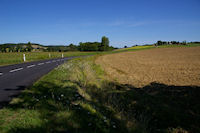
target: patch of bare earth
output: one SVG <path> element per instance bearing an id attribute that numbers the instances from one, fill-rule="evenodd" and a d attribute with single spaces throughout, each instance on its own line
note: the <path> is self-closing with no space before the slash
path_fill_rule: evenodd
<path id="1" fill-rule="evenodd" d="M 162 84 L 170 85 L 185 86 L 191 85 L 200 86 L 200 47 L 191 47 L 187 48 L 157 48 L 149 50 L 131 52 L 127 52 L 107 55 L 102 56 L 97 59 L 96 63 L 101 65 L 104 69 L 110 79 L 115 80 L 123 84 L 130 84 L 136 87 L 142 87 L 148 85 L 153 82 L 164 83 Z"/>

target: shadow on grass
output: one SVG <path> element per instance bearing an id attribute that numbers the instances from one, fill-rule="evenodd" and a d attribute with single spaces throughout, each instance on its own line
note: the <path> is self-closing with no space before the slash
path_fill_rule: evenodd
<path id="1" fill-rule="evenodd" d="M 136 88 L 132 86 L 128 85 L 119 85 L 118 89 L 123 88 L 130 88 L 125 91 L 121 91 L 113 93 L 105 93 L 108 95 L 106 96 L 108 104 L 113 105 L 115 109 L 127 116 L 127 119 L 131 118 L 135 118 L 143 128 L 147 129 L 148 132 L 165 132 L 166 129 L 171 128 L 175 128 L 179 127 L 191 132 L 200 132 L 200 128 L 198 123 L 200 123 L 200 103 L 199 105 L 200 97 L 200 87 L 196 86 L 170 86 L 154 82 L 142 88 Z M 102 98 L 102 102 L 104 101 Z"/>
<path id="2" fill-rule="evenodd" d="M 62 81 L 70 84 L 65 86 L 61 86 L 47 82 L 41 82 L 33 86 L 32 88 L 25 91 L 18 97 L 18 101 L 12 103 L 6 108 L 18 111 L 17 109 L 34 110 L 40 113 L 39 118 L 43 123 L 39 126 L 35 127 L 31 126 L 25 127 L 12 127 L 9 131 L 10 133 L 23 132 L 29 133 L 36 132 L 43 132 L 86 133 L 92 132 L 94 133 L 117 132 L 121 133 L 134 132 L 139 133 L 146 132 L 150 132 L 154 133 L 159 132 L 166 132 L 170 128 L 175 128 L 179 127 L 190 132 L 200 132 L 199 122 L 200 124 L 200 87 L 194 86 L 169 86 L 157 83 L 152 83 L 149 85 L 142 88 L 137 88 L 130 85 L 123 85 L 112 82 L 105 82 L 103 87 L 99 88 L 95 85 L 87 85 L 83 95 L 78 92 L 78 88 L 82 88 L 78 84 L 71 81 Z M 90 95 L 91 100 L 86 99 L 84 94 L 86 94 Z"/>
<path id="3" fill-rule="evenodd" d="M 1 93 L 1 96 L 4 97 L 2 101 L 2 97 L 0 103 L 0 109 L 1 109 L 9 104 L 10 101 L 14 98 L 18 96 L 20 95 L 18 94 L 22 93 L 20 92 L 26 88 L 26 86 L 18 86 L 14 89 L 8 88 L 3 89 Z M 5 98 L 4 94 L 5 96 L 4 92 L 10 92 L 6 94 L 10 95 L 9 96 Z"/>

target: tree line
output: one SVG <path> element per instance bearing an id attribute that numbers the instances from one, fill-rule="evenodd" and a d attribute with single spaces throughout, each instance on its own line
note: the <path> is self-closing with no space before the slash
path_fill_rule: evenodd
<path id="1" fill-rule="evenodd" d="M 79 46 L 79 50 L 82 51 L 107 51 L 112 50 L 115 48 L 111 46 L 109 46 L 109 39 L 107 37 L 103 36 L 101 40 L 101 42 L 86 42 L 84 43 L 80 42 L 78 48 Z"/>
<path id="2" fill-rule="evenodd" d="M 155 43 L 156 46 L 165 45 L 187 45 L 187 42 L 185 41 L 180 42 L 178 41 L 164 41 L 158 40 L 160 41 L 157 41 L 156 45 Z"/>
<path id="3" fill-rule="evenodd" d="M 32 45 L 34 45 L 29 42 L 27 43 L 20 43 L 16 44 L 12 43 L 1 44 L 0 47 L 0 52 L 31 52 L 33 49 Z M 36 45 L 40 45 L 38 44 L 33 44 Z"/>
<path id="4" fill-rule="evenodd" d="M 71 44 L 67 46 L 48 46 L 47 51 L 55 52 L 56 51 L 64 52 L 71 51 L 107 51 L 115 49 L 111 46 L 109 46 L 109 38 L 108 38 L 104 36 L 103 36 L 101 40 L 101 42 L 80 42 L 78 46 L 73 44 Z"/>
<path id="5" fill-rule="evenodd" d="M 101 40 L 101 42 L 80 42 L 78 46 L 73 44 L 71 44 L 67 46 L 60 45 L 58 46 L 44 46 L 39 44 L 29 43 L 31 42 L 26 43 L 12 44 L 11 43 L 3 44 L 0 45 L 0 52 L 27 52 L 36 51 L 53 52 L 59 52 L 76 51 L 107 51 L 112 50 L 115 48 L 111 46 L 109 46 L 109 38 L 103 36 Z"/>

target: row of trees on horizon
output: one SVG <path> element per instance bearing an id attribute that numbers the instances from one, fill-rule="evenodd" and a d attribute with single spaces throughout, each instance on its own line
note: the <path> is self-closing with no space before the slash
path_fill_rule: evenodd
<path id="1" fill-rule="evenodd" d="M 110 51 L 118 48 L 115 48 L 111 46 L 109 46 L 109 38 L 104 36 L 103 36 L 101 40 L 101 42 L 80 42 L 79 45 L 69 44 L 71 45 L 65 46 L 61 46 L 63 45 L 57 46 L 45 46 L 38 44 L 29 42 L 27 43 L 22 43 L 14 44 L 12 43 L 0 44 L 0 52 L 35 52 L 39 51 L 48 52 L 59 52 L 76 51 Z M 162 41 L 160 40 L 156 42 L 158 43 L 152 44 L 146 44 L 149 45 L 159 46 L 162 45 L 179 45 L 196 44 L 200 44 L 200 42 L 196 41 L 197 42 L 191 42 L 181 41 L 183 42 L 175 41 Z M 124 48 L 129 48 L 126 46 L 124 46 Z M 135 45 L 132 47 L 137 46 L 139 45 Z"/>
<path id="2" fill-rule="evenodd" d="M 157 46 L 162 45 L 185 45 L 190 44 L 185 41 L 180 42 L 178 41 L 162 41 L 160 40 L 156 42 L 158 43 L 154 44 Z M 197 43 L 199 43 L 198 41 Z"/>
<path id="3" fill-rule="evenodd" d="M 109 38 L 104 36 L 103 36 L 101 40 L 101 42 L 86 42 L 84 43 L 80 42 L 79 45 L 69 44 L 71 45 L 65 46 L 44 46 L 39 44 L 31 43 L 30 42 L 26 43 L 12 44 L 13 43 L 1 44 L 0 47 L 0 52 L 29 52 L 36 51 L 53 52 L 59 52 L 76 51 L 107 51 L 112 50 L 115 48 L 111 46 L 109 46 Z"/>

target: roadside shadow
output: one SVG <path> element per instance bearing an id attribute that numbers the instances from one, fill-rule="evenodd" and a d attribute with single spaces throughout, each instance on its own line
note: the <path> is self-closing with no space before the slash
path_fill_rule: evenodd
<path id="1" fill-rule="evenodd" d="M 155 133 L 166 132 L 171 128 L 181 128 L 190 132 L 200 132 L 199 122 L 200 123 L 200 86 L 171 86 L 154 82 L 141 88 L 138 88 L 128 84 L 121 84 L 113 82 L 107 82 L 103 83 L 103 87 L 101 88 L 93 84 L 87 84 L 84 94 L 90 95 L 91 99 L 89 100 L 78 91 L 81 85 L 71 80 L 61 81 L 66 82 L 73 83 L 68 86 L 63 86 L 49 82 L 41 82 L 26 90 L 22 92 L 17 101 L 11 104 L 7 105 L 8 109 L 16 110 L 23 109 L 36 111 L 40 113 L 39 118 L 43 123 L 39 126 L 34 128 L 30 127 L 23 128 L 21 127 L 14 127 L 8 131 L 9 133 L 20 132 L 46 132 L 85 133 L 89 132 L 100 133 L 105 132 L 122 133 L 133 132 L 137 133 L 148 132 Z"/>
<path id="2" fill-rule="evenodd" d="M 17 86 L 15 89 L 11 88 L 6 88 L 3 90 L 8 91 L 14 91 L 19 90 L 20 91 L 25 89 L 27 87 L 25 86 Z"/>
<path id="3" fill-rule="evenodd" d="M 159 132 L 165 132 L 172 128 L 181 128 L 187 131 L 192 132 L 200 132 L 200 126 L 199 128 L 200 118 L 200 86 L 181 86 L 167 85 L 159 83 L 153 82 L 150 84 L 141 88 L 137 88 L 131 85 L 127 84 L 120 84 L 113 82 L 108 82 L 104 87 L 104 91 L 94 91 L 91 86 L 92 97 L 99 100 L 98 103 L 106 105 L 112 106 L 114 110 L 121 113 L 123 118 L 124 116 L 127 121 L 134 121 L 136 120 L 139 124 L 140 131 L 144 129 L 146 132 L 150 132 L 154 133 Z M 137 133 L 137 128 L 133 130 Z"/>
<path id="4" fill-rule="evenodd" d="M 31 89 L 28 89 L 21 93 L 21 94 L 14 103 L 8 105 L 7 108 L 13 110 L 18 110 L 22 109 L 29 110 L 34 110 L 40 113 L 39 118 L 44 123 L 40 126 L 35 128 L 28 128 L 14 127 L 8 131 L 11 133 L 18 132 L 71 132 L 81 133 L 94 132 L 98 133 L 105 132 L 120 132 L 124 133 L 128 131 L 123 124 L 119 120 L 114 117 L 114 112 L 105 106 L 101 105 L 97 105 L 95 102 L 89 101 L 82 97 L 77 90 L 77 85 L 73 85 L 65 87 L 50 83 L 51 82 L 42 82 L 38 85 L 34 85 Z M 121 123 L 120 127 L 116 127 L 117 123 Z"/>
<path id="5" fill-rule="evenodd" d="M 3 98 L 1 98 L 0 105 L 0 109 L 2 109 L 2 108 L 7 106 L 12 99 L 19 96 L 22 91 L 27 87 L 25 86 L 17 86 L 14 88 L 6 88 L 2 90 L 1 89 L 1 94 L 4 98 L 6 94 L 6 98 L 1 99 Z"/>

